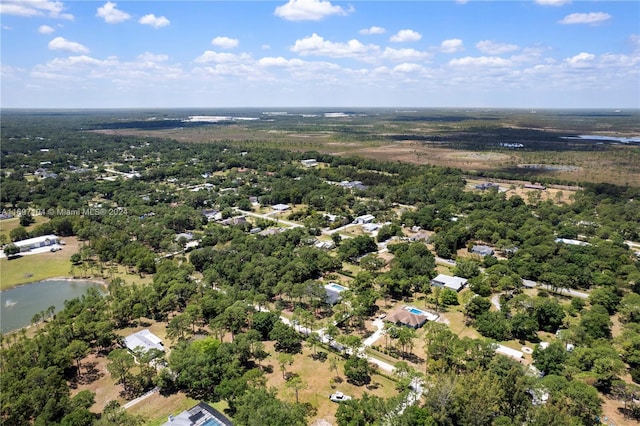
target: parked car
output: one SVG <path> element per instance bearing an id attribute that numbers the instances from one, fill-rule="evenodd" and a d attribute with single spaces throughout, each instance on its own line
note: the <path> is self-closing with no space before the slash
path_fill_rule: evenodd
<path id="1" fill-rule="evenodd" d="M 341 402 L 349 400 L 353 399 L 352 398 L 351 396 L 345 395 L 342 392 L 338 391 L 329 396 L 330 400 L 334 402 Z"/>

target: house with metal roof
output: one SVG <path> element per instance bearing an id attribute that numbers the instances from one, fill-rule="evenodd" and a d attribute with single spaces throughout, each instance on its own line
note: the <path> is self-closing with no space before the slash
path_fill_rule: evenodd
<path id="1" fill-rule="evenodd" d="M 461 277 L 453 276 L 449 276 L 444 274 L 440 274 L 431 280 L 431 284 L 438 287 L 447 288 L 451 289 L 457 292 L 459 291 L 467 285 L 467 279 Z"/>
<path id="2" fill-rule="evenodd" d="M 124 341 L 125 345 L 130 351 L 134 352 L 138 348 L 142 348 L 143 351 L 146 352 L 152 349 L 156 349 L 164 352 L 165 351 L 164 347 L 160 338 L 156 336 L 147 329 L 144 329 L 125 337 Z"/>

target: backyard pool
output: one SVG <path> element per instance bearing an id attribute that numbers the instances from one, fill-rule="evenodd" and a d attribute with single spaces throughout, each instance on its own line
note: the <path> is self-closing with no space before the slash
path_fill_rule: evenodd
<path id="1" fill-rule="evenodd" d="M 405 308 L 403 308 L 413 314 L 418 315 L 424 316 L 428 318 L 428 320 L 433 321 L 437 320 L 439 316 L 436 314 L 422 310 L 412 306 L 405 306 Z"/>
<path id="2" fill-rule="evenodd" d="M 336 283 L 331 283 L 326 286 L 331 289 L 339 292 L 347 290 L 347 288 Z"/>

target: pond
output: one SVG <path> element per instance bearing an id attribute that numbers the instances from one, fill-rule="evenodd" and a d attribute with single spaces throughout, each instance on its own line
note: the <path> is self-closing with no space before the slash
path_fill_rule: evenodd
<path id="1" fill-rule="evenodd" d="M 104 294 L 105 290 L 104 285 L 92 281 L 74 280 L 46 280 L 20 286 L 0 292 L 0 322 L 2 334 L 30 325 L 34 315 L 40 312 L 45 311 L 51 306 L 55 306 L 55 312 L 60 311 L 64 306 L 64 301 L 73 299 L 82 296 L 92 286 Z"/>

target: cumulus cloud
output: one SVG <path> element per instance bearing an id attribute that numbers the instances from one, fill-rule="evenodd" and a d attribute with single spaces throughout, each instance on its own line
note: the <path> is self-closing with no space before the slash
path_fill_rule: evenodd
<path id="1" fill-rule="evenodd" d="M 599 24 L 609 20 L 613 17 L 607 13 L 601 12 L 591 12 L 589 13 L 575 13 L 565 16 L 562 20 L 558 21 L 561 24 Z"/>
<path id="2" fill-rule="evenodd" d="M 56 30 L 52 27 L 47 25 L 42 25 L 38 28 L 38 32 L 41 34 L 50 34 L 54 32 Z"/>
<path id="3" fill-rule="evenodd" d="M 512 52 L 519 49 L 518 45 L 506 43 L 502 43 L 489 40 L 483 40 L 476 43 L 476 48 L 481 52 L 485 54 L 492 55 L 498 55 L 506 53 Z"/>
<path id="4" fill-rule="evenodd" d="M 41 16 L 47 16 L 51 18 L 73 20 L 74 16 L 68 13 L 63 13 L 64 5 L 61 1 L 39 0 L 32 0 L 28 1 L 20 0 L 3 0 L 0 4 L 0 14 L 14 15 L 26 17 Z"/>
<path id="5" fill-rule="evenodd" d="M 286 4 L 276 7 L 274 14 L 277 16 L 289 21 L 318 21 L 332 15 L 346 15 L 354 9 L 345 10 L 340 6 L 332 5 L 330 1 L 320 0 L 289 0 Z"/>
<path id="6" fill-rule="evenodd" d="M 454 66 L 466 66 L 489 67 L 507 67 L 512 65 L 510 60 L 498 57 L 492 57 L 482 56 L 480 57 L 466 57 L 453 59 L 449 61 L 449 65 Z"/>
<path id="7" fill-rule="evenodd" d="M 393 70 L 394 72 L 409 73 L 414 73 L 419 72 L 425 70 L 423 69 L 425 68 L 420 65 L 413 63 L 403 63 L 394 67 Z"/>
<path id="8" fill-rule="evenodd" d="M 537 5 L 548 6 L 560 6 L 571 3 L 571 0 L 536 0 Z"/>
<path id="9" fill-rule="evenodd" d="M 169 56 L 165 54 L 154 54 L 150 52 L 145 52 L 137 57 L 139 61 L 144 62 L 151 62 L 155 63 L 164 62 L 168 60 Z"/>
<path id="10" fill-rule="evenodd" d="M 393 35 L 390 39 L 391 42 L 408 42 L 419 41 L 423 36 L 419 33 L 410 29 L 404 29 Z"/>
<path id="11" fill-rule="evenodd" d="M 375 35 L 382 34 L 386 33 L 386 29 L 382 27 L 375 26 L 371 26 L 373 27 L 362 29 L 358 32 L 363 35 Z"/>
<path id="12" fill-rule="evenodd" d="M 440 51 L 444 53 L 455 53 L 464 50 L 463 43 L 464 42 L 460 39 L 449 39 L 441 42 Z"/>
<path id="13" fill-rule="evenodd" d="M 388 47 L 382 52 L 381 58 L 396 62 L 415 61 L 427 59 L 432 55 L 429 53 L 420 51 L 413 49 L 396 49 Z"/>
<path id="14" fill-rule="evenodd" d="M 224 49 L 231 49 L 237 47 L 239 43 L 239 41 L 240 40 L 231 38 L 224 36 L 219 36 L 212 39 L 211 44 L 217 47 Z"/>
<path id="15" fill-rule="evenodd" d="M 123 22 L 127 20 L 131 17 L 128 13 L 121 11 L 116 8 L 117 4 L 109 1 L 97 9 L 96 17 L 97 16 L 104 19 L 106 23 L 115 24 Z"/>
<path id="16" fill-rule="evenodd" d="M 335 58 L 344 58 L 348 57 L 366 59 L 367 55 L 374 53 L 379 51 L 379 47 L 375 45 L 365 45 L 355 39 L 353 39 L 345 43 L 327 41 L 321 36 L 314 33 L 310 36 L 303 39 L 296 40 L 295 44 L 291 47 L 291 51 L 304 56 L 314 55 L 319 56 L 327 56 Z"/>
<path id="17" fill-rule="evenodd" d="M 140 18 L 138 22 L 144 25 L 149 25 L 157 29 L 166 26 L 170 25 L 170 20 L 163 16 L 156 17 L 154 14 L 147 14 Z"/>
<path id="18" fill-rule="evenodd" d="M 51 50 L 60 50 L 67 51 L 75 53 L 83 53 L 85 54 L 89 52 L 89 49 L 85 46 L 81 44 L 76 42 L 70 41 L 62 37 L 57 37 L 49 42 L 48 47 Z"/>
<path id="19" fill-rule="evenodd" d="M 590 66 L 595 58 L 596 58 L 594 54 L 586 53 L 587 52 L 582 52 L 574 56 L 565 59 L 565 63 L 572 67 L 581 67 Z"/>
<path id="20" fill-rule="evenodd" d="M 251 56 L 245 53 L 240 54 L 224 53 L 208 50 L 194 60 L 197 63 L 227 63 L 242 62 L 250 60 Z"/>

